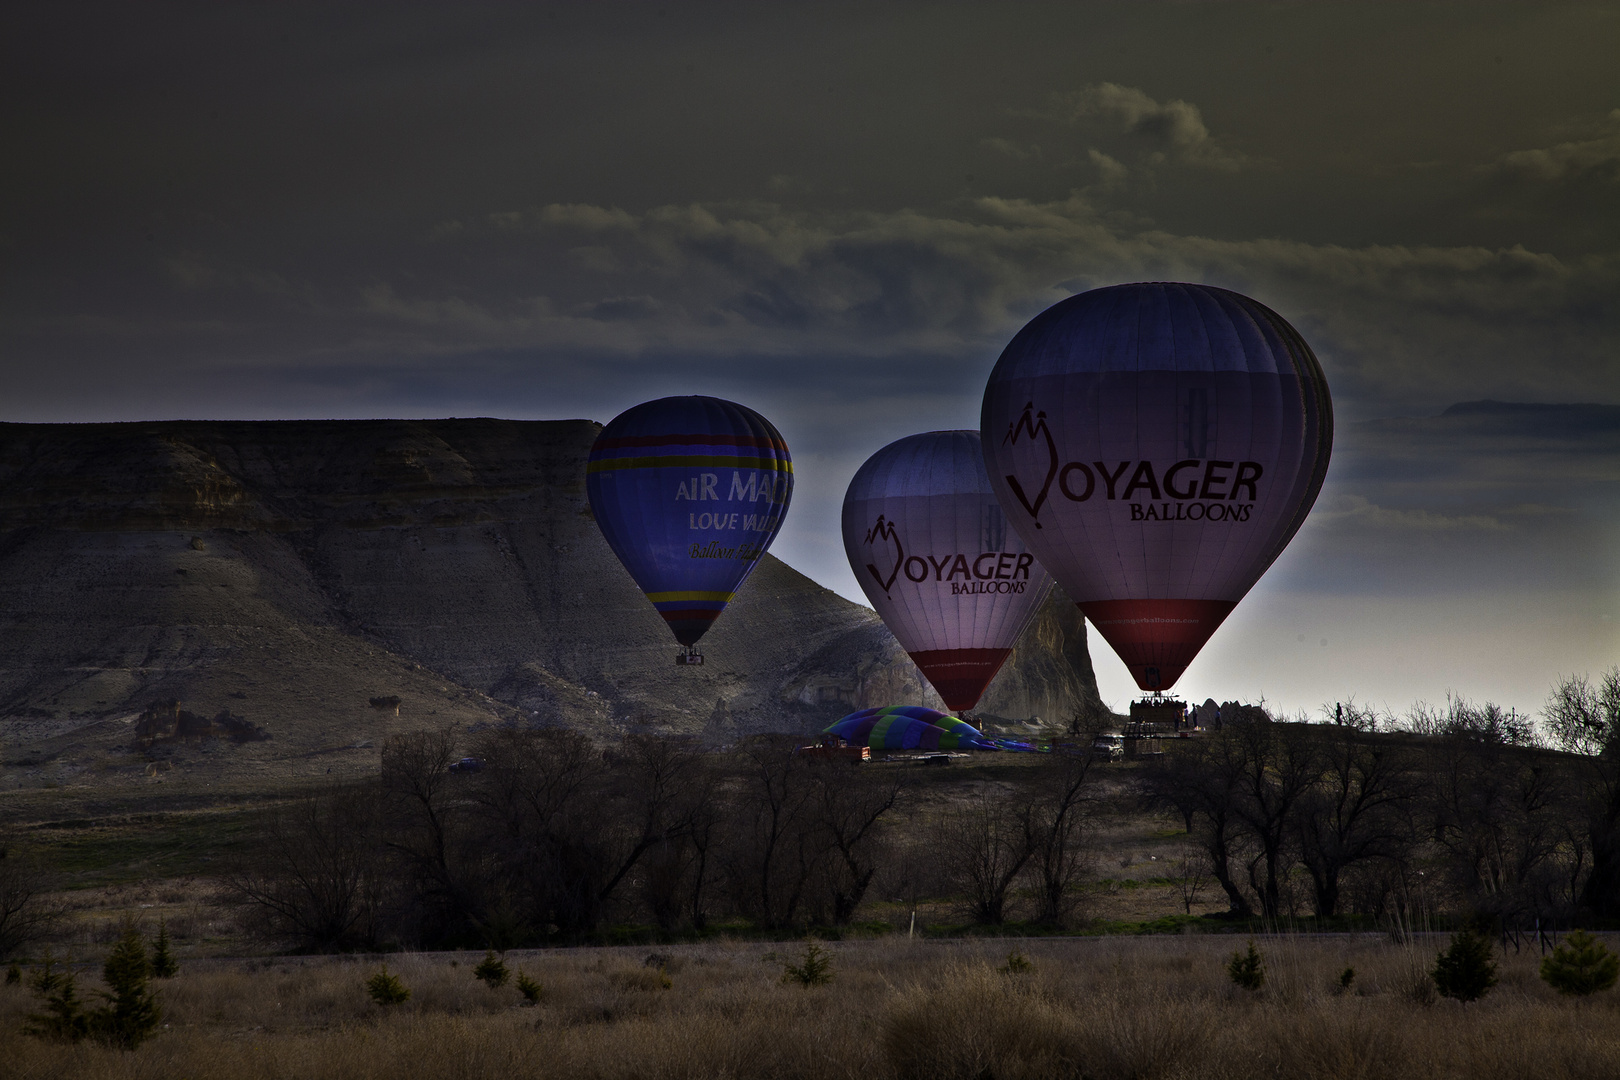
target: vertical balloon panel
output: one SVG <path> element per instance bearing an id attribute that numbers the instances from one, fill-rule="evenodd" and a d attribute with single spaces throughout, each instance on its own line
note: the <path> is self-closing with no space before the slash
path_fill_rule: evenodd
<path id="1" fill-rule="evenodd" d="M 633 407 L 609 422 L 592 446 L 587 465 L 587 495 L 605 540 L 684 646 L 693 646 L 725 608 L 763 556 L 779 530 L 791 496 L 793 477 L 789 452 L 779 432 L 759 414 L 735 403 L 706 396 L 662 398 Z"/>
<path id="2" fill-rule="evenodd" d="M 851 567 L 874 608 L 952 710 L 970 709 L 979 699 L 1049 590 L 1051 580 L 1015 532 L 1009 529 L 986 475 L 977 431 L 945 431 L 911 436 L 884 447 L 856 472 L 843 504 L 843 536 Z"/>
<path id="3" fill-rule="evenodd" d="M 1167 689 L 1296 532 L 1320 489 L 1332 445 L 1332 410 L 1320 366 L 1298 334 L 1273 312 L 1247 297 L 1207 286 L 1155 283 L 1104 288 L 1069 298 L 1036 317 L 1008 344 L 987 385 L 982 414 L 984 447 L 991 480 L 1013 524 L 1131 669 L 1142 689 Z"/>

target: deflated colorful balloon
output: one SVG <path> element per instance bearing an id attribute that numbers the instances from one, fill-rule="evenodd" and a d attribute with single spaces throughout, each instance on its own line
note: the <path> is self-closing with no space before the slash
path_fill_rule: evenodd
<path id="1" fill-rule="evenodd" d="M 789 452 L 779 432 L 758 413 L 732 402 L 705 396 L 667 397 L 635 406 L 610 421 L 593 444 L 587 464 L 587 493 L 594 516 L 607 542 L 670 627 L 680 645 L 693 646 L 734 597 L 779 530 L 791 496 L 793 477 Z"/>
<path id="2" fill-rule="evenodd" d="M 904 750 L 909 749 L 937 750 L 942 749 L 997 749 L 996 743 L 959 718 L 921 707 L 900 707 L 864 709 L 848 715 L 824 729 L 825 733 L 835 735 L 852 745 L 867 745 L 874 749 Z"/>
<path id="3" fill-rule="evenodd" d="M 929 432 L 901 439 L 879 450 L 856 472 L 844 499 L 842 523 L 846 553 L 860 584 L 882 619 L 953 712 L 975 706 L 1050 589 L 1051 579 L 1007 521 L 986 474 L 978 431 Z"/>
<path id="4" fill-rule="evenodd" d="M 1113 286 L 1076 295 L 1039 314 L 1007 345 L 989 380 L 982 408 L 983 443 L 992 483 L 1015 529 L 1129 667 L 1143 690 L 1167 690 L 1298 530 L 1321 488 L 1331 452 L 1333 421 L 1328 389 L 1318 362 L 1300 335 L 1274 311 L 1238 293 L 1196 284 L 1150 283 Z"/>

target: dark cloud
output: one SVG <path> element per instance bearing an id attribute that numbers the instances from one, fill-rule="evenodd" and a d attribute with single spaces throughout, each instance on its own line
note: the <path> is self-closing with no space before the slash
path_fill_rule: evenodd
<path id="1" fill-rule="evenodd" d="M 903 376 L 910 356 L 953 356 L 959 364 L 984 364 L 1035 311 L 1075 291 L 1124 279 L 1204 280 L 1256 295 L 1292 319 L 1315 345 L 1342 401 L 1353 413 L 1441 405 L 1459 398 L 1485 395 L 1521 399 L 1620 398 L 1620 368 L 1609 361 L 1620 334 L 1620 257 L 1569 260 L 1520 248 L 1346 247 L 1276 239 L 1233 241 L 1122 227 L 1092 201 L 1077 197 L 1054 203 L 983 197 L 932 210 L 826 211 L 763 202 L 654 206 L 640 213 L 590 204 L 554 204 L 439 225 L 389 267 L 369 267 L 338 280 L 222 262 L 191 251 L 163 261 L 173 289 L 166 305 L 23 325 L 57 346 L 169 340 L 180 358 L 194 348 L 221 350 L 252 366 L 355 365 L 382 354 L 405 366 L 459 352 L 475 372 L 482 353 L 523 351 L 559 379 L 582 356 L 602 374 L 658 356 L 678 367 L 685 357 L 846 357 L 853 368 L 881 358 Z M 325 332 L 316 356 L 299 338 Z"/>
<path id="2" fill-rule="evenodd" d="M 911 430 L 974 424 L 982 380 L 1005 342 L 1037 310 L 1077 290 L 1132 279 L 1197 279 L 1252 294 L 1296 323 L 1324 361 L 1342 423 L 1334 469 L 1313 522 L 1241 612 L 1215 670 L 1257 671 L 1258 642 L 1283 651 L 1328 635 L 1277 629 L 1330 606 L 1347 630 L 1389 617 L 1445 634 L 1438 611 L 1468 611 L 1471 627 L 1510 592 L 1547 642 L 1608 641 L 1593 622 L 1557 622 L 1559 604 L 1595 614 L 1612 596 L 1612 437 L 1566 410 L 1538 430 L 1529 414 L 1444 413 L 1456 401 L 1620 403 L 1619 13 L 1610 5 L 894 4 L 873 6 L 615 5 L 11 5 L 0 23 L 0 357 L 7 419 L 418 415 L 608 416 L 644 397 L 697 390 L 746 400 L 775 418 L 802 459 L 800 496 L 780 545 L 790 560 L 853 595 L 832 525 L 844 482 L 867 453 Z M 1470 675 L 1506 669 L 1484 637 L 1429 659 Z M 1375 671 L 1378 634 L 1366 631 L 1366 672 Z"/>
<path id="3" fill-rule="evenodd" d="M 1054 96 L 1050 118 L 1084 128 L 1100 127 L 1137 140 L 1142 155 L 1152 164 L 1167 162 L 1235 173 L 1246 164 L 1246 156 L 1221 146 L 1208 130 L 1198 107 L 1184 100 L 1157 101 L 1139 88 L 1106 82 Z"/>
<path id="4" fill-rule="evenodd" d="M 1560 181 L 1592 175 L 1612 183 L 1620 183 L 1620 108 L 1611 111 L 1592 137 L 1562 142 L 1549 147 L 1513 151 L 1503 156 L 1496 165 L 1499 169 L 1543 181 Z"/>

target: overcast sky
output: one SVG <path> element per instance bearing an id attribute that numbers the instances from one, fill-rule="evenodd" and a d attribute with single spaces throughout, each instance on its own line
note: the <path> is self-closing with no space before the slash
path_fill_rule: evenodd
<path id="1" fill-rule="evenodd" d="M 920 430 L 975 426 L 985 376 L 1017 327 L 1051 302 L 1093 286 L 1153 278 L 1207 282 L 1251 294 L 1295 323 L 1321 357 L 1340 426 L 1328 483 L 1306 528 L 1191 668 L 1178 690 L 1308 709 L 1346 697 L 1399 709 L 1452 692 L 1534 711 L 1556 677 L 1620 663 L 1620 4 L 901 4 L 244 5 L 8 4 L 0 23 L 0 420 L 478 416 L 607 419 L 634 402 L 671 393 L 714 393 L 758 408 L 785 432 L 799 484 L 776 554 L 846 596 L 860 597 L 838 541 L 838 503 L 855 468 L 880 445 Z M 1093 639 L 1104 697 L 1122 706 L 1132 691 L 1122 666 Z M 1447 409 L 1480 400 L 1586 409 Z"/>

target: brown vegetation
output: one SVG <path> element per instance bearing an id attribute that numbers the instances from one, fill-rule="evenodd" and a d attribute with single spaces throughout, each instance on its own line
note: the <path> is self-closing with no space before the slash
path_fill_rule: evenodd
<path id="1" fill-rule="evenodd" d="M 23 987 L 0 987 L 0 1053 L 9 1075 L 30 1078 L 302 1078 L 665 1077 L 1064 1078 L 1437 1078 L 1520 1077 L 1571 1080 L 1620 1074 L 1620 1000 L 1610 992 L 1582 1001 L 1562 997 L 1537 979 L 1532 951 L 1500 957 L 1501 983 L 1485 999 L 1464 1006 L 1417 990 L 1441 940 L 1402 945 L 1382 935 L 1349 938 L 1261 937 L 1268 979 L 1258 994 L 1235 988 L 1224 970 L 1235 939 L 1180 936 L 1025 942 L 1027 969 L 1012 971 L 992 944 L 893 941 L 831 944 L 837 979 L 824 987 L 785 983 L 764 945 L 666 946 L 658 968 L 646 967 L 642 951 L 603 948 L 507 956 L 545 984 L 544 1000 L 532 1007 L 513 985 L 492 990 L 473 976 L 474 955 L 394 955 L 386 965 L 412 993 L 404 1004 L 376 1006 L 364 985 L 383 966 L 377 958 L 194 963 L 160 989 L 167 1027 L 136 1052 L 50 1044 L 18 1034 L 31 1000 Z M 1340 983 L 1347 965 L 1357 973 L 1348 991 Z"/>
<path id="2" fill-rule="evenodd" d="M 1207 878 L 1218 885 L 1234 918 L 1357 917 L 1367 924 L 1481 925 L 1500 935 L 1537 935 L 1610 910 L 1616 833 L 1614 758 L 1565 754 L 1523 744 L 1523 734 L 1492 711 L 1455 702 L 1429 734 L 1369 730 L 1364 722 L 1318 725 L 1279 722 L 1251 707 L 1219 731 L 1172 741 L 1171 751 L 1128 771 L 1094 763 L 1079 745 L 944 777 L 885 763 L 859 766 L 795 755 L 790 741 L 761 736 L 722 754 L 680 739 L 637 733 L 606 749 L 568 728 L 508 726 L 469 736 L 452 727 L 397 736 L 384 745 L 378 782 L 333 789 L 272 813 L 228 879 L 239 898 L 256 907 L 269 940 L 302 950 L 536 945 L 595 941 L 606 927 L 635 925 L 678 937 L 725 918 L 768 933 L 856 923 L 873 893 L 893 903 L 935 902 L 934 920 L 1064 931 L 1097 915 L 1083 910 L 1106 822 L 1156 807 L 1175 813 L 1187 831 L 1156 875 L 1178 906 L 1191 915 Z"/>

